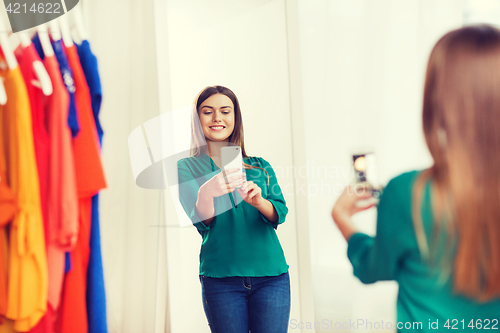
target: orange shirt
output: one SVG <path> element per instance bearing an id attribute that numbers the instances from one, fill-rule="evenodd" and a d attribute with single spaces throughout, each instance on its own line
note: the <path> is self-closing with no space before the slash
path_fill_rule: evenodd
<path id="1" fill-rule="evenodd" d="M 7 317 L 14 320 L 14 328 L 19 331 L 26 331 L 32 328 L 40 319 L 46 311 L 47 301 L 47 266 L 38 177 L 34 147 L 30 107 L 26 87 L 19 68 L 8 70 L 2 58 L 0 66 L 0 75 L 4 80 L 8 100 L 2 111 L 2 132 L 7 163 L 7 177 L 8 183 L 18 200 L 19 209 L 10 225 L 9 237 L 8 302 Z"/>
<path id="2" fill-rule="evenodd" d="M 106 182 L 100 155 L 100 146 L 92 109 L 90 93 L 83 70 L 81 66 L 76 47 L 73 46 L 66 49 L 69 64 L 73 73 L 76 89 L 75 95 L 78 112 L 78 121 L 81 125 L 83 132 L 78 134 L 74 139 L 75 164 L 79 197 L 82 198 L 89 198 L 96 194 L 102 189 L 106 187 Z"/>
<path id="3" fill-rule="evenodd" d="M 13 326 L 14 322 L 13 321 L 9 319 L 5 319 L 3 323 L 0 323 L 0 333 L 16 333 Z"/>
<path id="4" fill-rule="evenodd" d="M 3 138 L 0 134 L 0 228 L 6 226 L 11 220 L 14 216 L 17 210 L 17 199 L 7 183 L 6 166 L 6 161 L 5 156 Z M 0 114 L 0 131 L 3 127 L 2 122 L 2 115 Z M 0 106 L 0 113 L 2 112 L 4 107 Z M 2 301 L 0 297 L 0 303 Z"/>
<path id="5" fill-rule="evenodd" d="M 15 215 L 18 209 L 16 196 L 12 192 L 7 184 L 7 163 L 4 149 L 3 134 L 1 130 L 3 127 L 3 106 L 0 106 L 0 333 L 14 333 L 13 321 L 5 318 L 7 313 L 8 303 L 8 225 Z"/>
<path id="6" fill-rule="evenodd" d="M 106 182 L 100 156 L 100 147 L 91 105 L 91 99 L 88 87 L 75 46 L 66 49 L 69 64 L 73 73 L 76 89 L 75 95 L 76 99 L 78 122 L 80 126 L 80 131 L 74 139 L 74 153 L 78 192 L 80 200 L 80 230 L 76 248 L 71 252 L 72 268 L 66 275 L 64 285 L 63 300 L 60 312 L 59 321 L 55 331 L 65 333 L 87 333 L 88 327 L 86 304 L 86 281 L 90 247 L 91 205 L 91 198 L 101 189 L 106 188 Z"/>
<path id="7" fill-rule="evenodd" d="M 5 317 L 7 312 L 8 288 L 7 280 L 8 272 L 8 258 L 7 225 L 13 218 L 17 210 L 17 199 L 10 189 L 7 183 L 7 164 L 4 150 L 3 133 L 1 133 L 1 129 L 3 128 L 3 106 L 0 106 L 0 323 L 1 323 L 3 317 Z"/>
<path id="8" fill-rule="evenodd" d="M 8 287 L 7 280 L 8 272 L 7 268 L 8 260 L 8 249 L 7 236 L 6 231 L 4 227 L 0 227 L 0 325 L 7 312 Z"/>

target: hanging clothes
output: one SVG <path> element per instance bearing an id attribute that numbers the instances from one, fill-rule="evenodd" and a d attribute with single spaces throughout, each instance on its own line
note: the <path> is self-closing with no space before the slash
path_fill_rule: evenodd
<path id="1" fill-rule="evenodd" d="M 0 333 L 16 333 L 18 332 L 14 330 L 14 321 L 13 321 L 9 319 L 4 319 L 4 322 L 0 321 Z"/>
<path id="2" fill-rule="evenodd" d="M 76 112 L 76 103 L 74 95 L 75 89 L 72 74 L 68 68 L 67 63 L 65 63 L 65 58 L 60 56 L 63 47 L 61 39 L 52 43 L 54 50 L 55 55 L 60 66 L 61 75 L 62 75 L 64 84 L 67 88 L 69 93 L 69 101 L 70 99 L 68 118 L 68 124 L 71 130 L 72 136 L 74 137 L 78 134 L 79 126 L 77 117 Z M 32 41 L 41 59 L 44 59 L 45 56 L 38 35 L 35 35 Z"/>
<path id="3" fill-rule="evenodd" d="M 106 182 L 100 155 L 100 145 L 92 110 L 90 92 L 80 62 L 76 47 L 73 46 L 65 48 L 69 65 L 74 75 L 76 90 L 75 94 L 78 112 L 78 120 L 81 125 L 81 132 L 74 140 L 74 147 L 78 188 L 79 198 L 90 198 L 102 189 L 106 188 Z"/>
<path id="4" fill-rule="evenodd" d="M 7 168 L 7 164 L 5 156 L 4 147 L 3 137 L 4 136 L 0 135 L 0 228 L 4 227 L 11 221 L 18 209 L 17 204 L 17 199 L 15 195 L 10 188 L 7 183 L 7 176 L 6 172 Z M 3 117 L 4 116 L 0 115 L 0 131 L 3 127 L 2 122 Z M 4 299 L 0 298 L 0 308 L 2 309 L 1 305 L 3 300 Z M 2 313 L 0 309 L 0 311 L 0 316 Z"/>
<path id="5" fill-rule="evenodd" d="M 33 44 L 24 48 L 20 47 L 15 52 L 18 63 L 25 82 L 30 102 L 36 159 L 40 185 L 40 193 L 42 212 L 44 223 L 45 236 L 48 236 L 47 223 L 46 223 L 48 216 L 47 206 L 49 171 L 50 138 L 46 128 L 45 101 L 44 95 L 40 87 L 35 85 L 33 81 L 39 81 L 32 63 L 41 60 Z M 48 239 L 45 237 L 46 244 L 48 244 Z"/>
<path id="6" fill-rule="evenodd" d="M 75 94 L 76 89 L 71 70 L 64 55 L 64 48 L 62 40 L 60 40 L 51 42 L 53 47 L 55 55 L 59 64 L 59 66 L 63 79 L 64 84 L 65 84 L 70 96 L 70 103 L 68 119 L 68 124 L 71 130 L 73 138 L 79 134 L 80 127 L 77 114 L 77 110 Z"/>
<path id="7" fill-rule="evenodd" d="M 100 143 L 102 147 L 103 130 L 99 119 L 99 115 L 102 99 L 102 93 L 101 82 L 98 67 L 98 62 L 96 57 L 92 51 L 89 42 L 85 39 L 81 45 L 76 45 L 82 68 L 85 75 L 86 81 L 89 89 L 94 119 L 99 138 Z"/>
<path id="8" fill-rule="evenodd" d="M 86 293 L 88 317 L 89 333 L 107 333 L 106 297 L 104 279 L 103 265 L 102 260 L 100 234 L 99 211 L 99 195 L 92 196 L 92 215 L 91 224 L 90 247 L 90 254 L 87 275 L 87 293 Z"/>
<path id="9" fill-rule="evenodd" d="M 74 138 L 79 134 L 80 128 L 77 111 L 76 96 L 75 97 L 76 88 L 71 69 L 64 51 L 64 46 L 61 40 L 51 42 L 54 50 L 54 54 L 56 58 L 62 78 L 64 84 L 69 95 L 70 99 L 68 118 L 68 125 L 71 130 L 72 136 Z M 75 178 L 78 178 L 78 172 L 76 172 L 77 165 L 76 158 L 74 163 L 75 173 Z M 76 244 L 77 237 L 71 241 Z M 78 183 L 77 185 L 77 194 L 78 192 Z M 70 248 L 73 249 L 74 245 Z M 65 270 L 68 272 L 68 269 Z"/>
<path id="10" fill-rule="evenodd" d="M 7 225 L 14 217 L 18 209 L 17 204 L 17 198 L 11 190 L 7 183 L 7 163 L 4 148 L 3 135 L 0 135 L 0 325 L 7 312 L 8 288 L 7 282 L 8 270 L 8 260 Z M 3 128 L 3 115 L 0 113 L 0 130 Z M 3 108 L 1 108 L 0 112 L 4 112 Z"/>
<path id="11" fill-rule="evenodd" d="M 6 228 L 2 226 L 0 229 L 0 326 L 6 316 L 8 303 L 7 304 L 8 296 L 8 286 L 7 282 L 8 278 L 8 253 L 7 232 Z"/>
<path id="12" fill-rule="evenodd" d="M 91 205 L 93 196 L 100 190 L 106 187 L 106 182 L 100 156 L 99 140 L 93 116 L 90 94 L 75 46 L 64 48 L 73 74 L 76 87 L 76 96 L 78 120 L 80 127 L 80 132 L 74 139 L 74 146 L 78 191 L 80 202 L 80 231 L 77 246 L 71 253 L 72 261 L 72 270 L 66 274 L 63 296 L 63 304 L 61 308 L 60 325 L 58 332 L 88 332 L 88 322 L 86 300 L 87 271 L 90 251 Z"/>
<path id="13" fill-rule="evenodd" d="M 71 130 L 73 138 L 77 136 L 79 132 L 79 124 L 77 112 L 76 98 L 75 96 L 76 88 L 71 69 L 68 63 L 67 58 L 64 52 L 64 46 L 62 40 L 52 41 L 52 45 L 54 52 L 54 54 L 57 60 L 62 77 L 62 78 L 70 97 L 70 101 L 68 119 L 68 124 Z M 68 251 L 65 255 L 65 273 L 69 272 L 71 268 L 71 263 L 70 254 Z M 75 172 L 76 177 L 78 172 Z M 75 160 L 75 167 L 77 163 Z"/>
<path id="14" fill-rule="evenodd" d="M 99 196 L 97 193 L 92 199 L 92 214 L 90 244 L 90 254 L 87 277 L 87 305 L 89 333 L 107 333 L 106 300 L 100 238 L 99 207 Z M 81 64 L 86 80 L 89 89 L 94 120 L 98 134 L 101 147 L 102 145 L 103 130 L 99 120 L 99 115 L 102 98 L 102 92 L 97 60 L 96 56 L 92 53 L 89 42 L 85 39 L 81 45 L 76 45 Z"/>
<path id="15" fill-rule="evenodd" d="M 8 303 L 8 231 L 8 224 L 14 217 L 18 209 L 16 197 L 7 184 L 7 164 L 4 149 L 3 134 L 0 134 L 0 333 L 12 333 L 14 332 L 12 320 L 6 318 Z M 0 131 L 3 127 L 3 114 L 4 110 L 0 106 Z"/>
<path id="16" fill-rule="evenodd" d="M 32 43 L 28 46 L 18 48 L 15 53 L 20 68 L 26 85 L 30 103 L 31 110 L 36 159 L 40 185 L 40 193 L 44 230 L 46 250 L 50 243 L 49 236 L 48 209 L 48 187 L 50 176 L 49 170 L 50 162 L 50 139 L 46 124 L 46 99 L 40 87 L 34 84 L 38 79 L 33 65 L 35 61 L 42 61 Z M 51 304 L 48 302 L 46 314 L 41 319 L 30 331 L 30 333 L 52 333 L 53 322 Z M 50 264 L 48 261 L 49 273 L 50 271 Z"/>
<path id="17" fill-rule="evenodd" d="M 69 251 L 75 247 L 77 241 L 79 224 L 78 215 L 78 200 L 76 188 L 76 183 L 71 145 L 64 133 L 54 132 L 55 135 L 59 134 L 59 143 L 64 145 L 64 149 L 59 156 L 64 162 L 64 170 L 67 176 L 73 180 L 64 184 L 65 188 L 62 191 L 68 194 L 67 201 L 68 208 L 65 212 L 71 216 L 64 220 L 54 220 L 59 223 L 54 225 L 54 232 L 59 232 L 62 237 L 68 237 L 65 242 L 61 240 L 60 247 L 50 247 L 48 253 L 49 261 L 53 262 L 54 269 L 50 270 L 54 275 L 54 279 L 50 279 L 49 282 L 53 287 L 54 294 L 49 292 L 49 298 L 52 304 L 58 304 L 53 308 L 55 312 L 58 307 L 61 295 L 64 273 L 68 271 L 70 267 L 69 260 L 69 252 L 64 254 L 62 260 L 63 272 L 61 273 L 58 267 L 61 265 L 60 250 L 65 248 Z M 53 105 L 59 109 L 66 115 L 66 121 L 73 135 L 77 135 L 78 122 L 76 112 L 76 103 L 74 97 L 75 88 L 71 73 L 69 69 L 64 55 L 62 55 L 62 48 L 61 41 L 52 43 L 54 54 L 54 61 L 50 60 L 50 64 L 45 63 L 46 67 L 55 64 L 56 68 L 51 68 L 53 71 L 54 79 L 58 82 L 62 82 L 64 89 L 61 91 L 60 96 L 67 97 L 68 103 L 64 102 L 59 98 Z M 43 49 L 38 35 L 35 35 L 32 41 L 40 57 L 45 60 Z M 58 129 L 65 131 L 62 123 Z M 55 131 L 59 130 L 54 128 Z M 58 216 L 64 216 L 64 214 Z"/>
<path id="18" fill-rule="evenodd" d="M 19 208 L 10 225 L 9 234 L 8 265 L 8 300 L 7 317 L 14 320 L 14 329 L 23 332 L 30 330 L 40 319 L 44 314 L 47 308 L 47 297 L 48 277 L 44 238 L 38 174 L 36 167 L 36 159 L 33 139 L 31 115 L 29 100 L 25 84 L 19 66 L 12 70 L 8 69 L 4 59 L 0 59 L 0 75 L 4 81 L 8 100 L 6 105 L 2 107 L 2 134 L 7 163 L 7 181 L 13 192 L 17 196 Z"/>
<path id="19" fill-rule="evenodd" d="M 44 57 L 44 63 L 53 86 L 53 94 L 48 97 L 47 108 L 47 115 L 48 131 L 51 139 L 50 180 L 48 204 L 49 214 L 49 223 L 48 230 L 50 242 L 48 248 L 49 276 L 49 301 L 53 310 L 57 311 L 60 303 L 63 285 L 65 261 L 65 252 L 73 249 L 76 245 L 78 234 L 78 216 L 79 212 L 71 133 L 67 123 L 69 107 L 69 95 L 63 82 L 58 62 L 55 57 Z"/>

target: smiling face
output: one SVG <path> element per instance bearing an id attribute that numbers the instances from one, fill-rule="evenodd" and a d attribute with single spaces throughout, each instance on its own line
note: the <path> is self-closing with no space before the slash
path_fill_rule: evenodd
<path id="1" fill-rule="evenodd" d="M 227 142 L 234 129 L 235 118 L 234 111 L 234 106 L 230 98 L 222 94 L 215 94 L 206 99 L 199 107 L 198 112 L 201 126 L 205 137 L 207 141 L 220 142 Z"/>

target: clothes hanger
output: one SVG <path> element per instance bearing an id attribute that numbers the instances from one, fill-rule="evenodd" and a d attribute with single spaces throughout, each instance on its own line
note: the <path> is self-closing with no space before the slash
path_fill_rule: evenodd
<path id="1" fill-rule="evenodd" d="M 0 32 L 0 42 L 7 65 L 10 70 L 13 70 L 18 67 L 18 63 L 14 53 L 11 46 L 10 41 L 7 35 L 7 33 L 4 29 L 4 25 L 2 20 L 0 18 L 0 27 L 3 31 L 4 32 Z"/>
<path id="2" fill-rule="evenodd" d="M 5 87 L 3 80 L 4 79 L 0 79 L 0 105 L 6 105 L 7 101 L 7 95 Z"/>
<path id="3" fill-rule="evenodd" d="M 35 73 L 35 74 L 38 80 L 32 80 L 32 82 L 31 83 L 41 89 L 44 95 L 48 96 L 52 95 L 53 91 L 53 86 L 48 73 L 46 70 L 45 66 L 43 64 L 40 60 L 36 60 L 33 62 L 33 66 Z"/>
<path id="4" fill-rule="evenodd" d="M 72 36 L 76 43 L 80 45 L 83 41 L 84 40 L 88 40 L 87 33 L 84 26 L 83 21 L 83 16 L 82 11 L 80 5 L 76 5 L 72 10 L 72 16 L 74 27 L 71 31 L 72 32 Z"/>
<path id="5" fill-rule="evenodd" d="M 10 34 L 9 38 L 10 44 L 11 46 L 13 51 L 15 52 L 21 44 L 21 41 L 18 35 L 19 34 L 11 33 Z"/>
<path id="6" fill-rule="evenodd" d="M 22 33 L 17 33 L 13 35 L 17 35 L 19 37 L 21 44 L 23 48 L 30 46 L 32 42 L 28 35 L 26 33 L 20 32 Z"/>
<path id="7" fill-rule="evenodd" d="M 69 27 L 68 22 L 65 15 L 62 16 L 58 18 L 63 41 L 65 46 L 69 48 L 73 46 L 74 45 Z"/>
<path id="8" fill-rule="evenodd" d="M 33 63 L 33 68 L 36 76 L 38 80 L 32 80 L 32 84 L 40 88 L 45 96 L 49 96 L 53 93 L 53 88 L 52 83 L 44 65 L 40 60 L 35 60 Z M 18 35 L 21 42 L 21 46 L 24 48 L 29 47 L 32 43 L 30 37 L 26 33 L 21 32 L 13 35 Z"/>
<path id="9" fill-rule="evenodd" d="M 46 57 L 50 57 L 54 56 L 54 52 L 48 33 L 47 26 L 44 24 L 42 24 L 37 27 L 37 29 L 40 41 L 44 54 Z"/>
<path id="10" fill-rule="evenodd" d="M 49 22 L 50 34 L 52 38 L 54 41 L 58 41 L 61 40 L 62 36 L 61 35 L 61 31 L 57 19 L 55 19 Z"/>
<path id="11" fill-rule="evenodd" d="M 10 48 L 9 42 L 8 38 L 4 32 L 0 32 L 0 47 L 1 47 L 4 54 L 7 65 L 10 69 L 13 64 L 12 61 L 9 56 L 9 52 L 13 54 L 11 49 Z M 6 105 L 7 101 L 7 95 L 3 79 L 0 79 L 0 105 Z M 4 23 L 2 18 L 0 16 L 0 29 L 4 30 Z M 14 59 L 16 64 L 17 62 L 18 61 Z M 10 64 L 9 62 L 9 58 L 11 62 Z"/>

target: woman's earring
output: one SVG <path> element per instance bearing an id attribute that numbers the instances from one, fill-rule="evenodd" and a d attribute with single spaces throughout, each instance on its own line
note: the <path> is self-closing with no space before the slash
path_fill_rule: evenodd
<path id="1" fill-rule="evenodd" d="M 438 138 L 438 142 L 441 148 L 445 148 L 447 143 L 447 136 L 445 131 L 443 128 L 439 128 L 437 134 Z"/>

